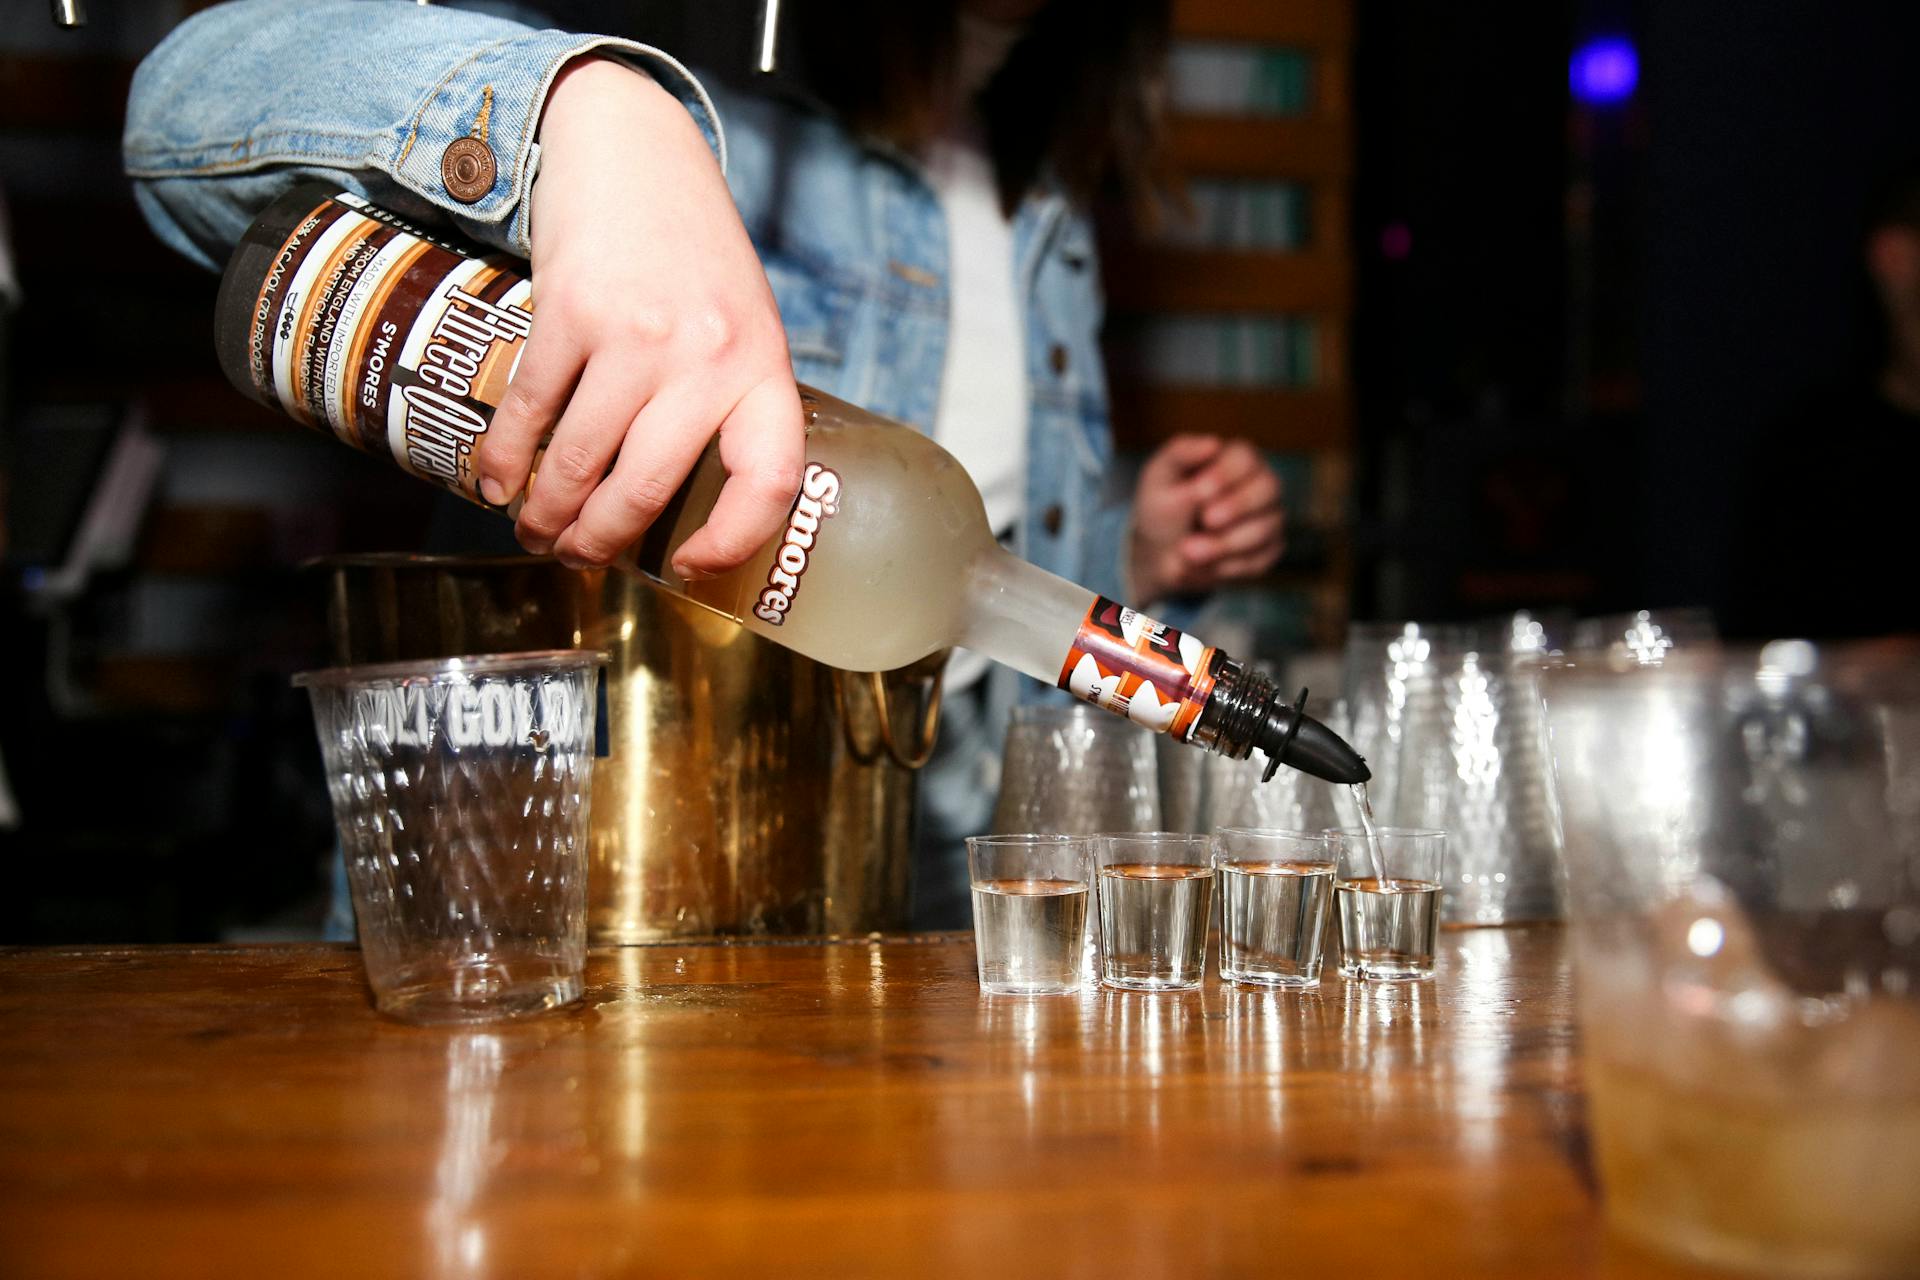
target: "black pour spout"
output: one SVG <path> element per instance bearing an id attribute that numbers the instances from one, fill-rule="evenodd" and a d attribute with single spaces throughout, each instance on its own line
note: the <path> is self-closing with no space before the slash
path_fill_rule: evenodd
<path id="1" fill-rule="evenodd" d="M 1269 759 L 1263 781 L 1270 779 L 1282 764 L 1330 782 L 1348 785 L 1368 781 L 1372 775 L 1363 757 L 1333 730 L 1304 712 L 1307 690 L 1303 688 L 1290 706 L 1271 680 L 1228 660 L 1215 671 L 1215 688 L 1193 736 L 1200 744 L 1235 759 L 1246 759 L 1257 746 Z"/>

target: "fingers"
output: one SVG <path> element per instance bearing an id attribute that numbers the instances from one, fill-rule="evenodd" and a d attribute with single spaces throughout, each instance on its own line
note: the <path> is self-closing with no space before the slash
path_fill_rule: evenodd
<path id="1" fill-rule="evenodd" d="M 1284 515 L 1276 509 L 1241 521 L 1222 531 L 1194 533 L 1181 540 L 1179 554 L 1191 565 L 1212 567 L 1230 558 L 1244 556 L 1270 548 L 1279 548 L 1284 525 Z"/>
<path id="2" fill-rule="evenodd" d="M 1278 561 L 1284 549 L 1285 516 L 1281 480 L 1259 449 L 1246 441 L 1197 436 L 1173 437 L 1156 452 L 1143 470 L 1134 509 L 1133 581 L 1166 591 L 1203 591 L 1227 581 L 1263 574 Z"/>
<path id="3" fill-rule="evenodd" d="M 517 368 L 474 458 L 483 499 L 502 506 L 524 488 L 539 445 L 559 420 L 586 362 L 586 349 L 556 317 L 545 314 L 536 317 Z"/>
<path id="4" fill-rule="evenodd" d="M 684 580 L 711 577 L 740 565 L 775 535 L 785 521 L 801 484 L 806 433 L 796 387 L 790 377 L 769 377 L 751 390 L 727 417 L 720 430 L 720 454 L 729 476 L 705 524 L 676 551 L 673 568 Z"/>
<path id="5" fill-rule="evenodd" d="M 642 536 L 671 499 L 696 462 L 709 436 L 712 411 L 668 393 L 651 399 L 625 430 L 612 470 L 599 478 L 573 520 L 552 539 L 553 552 L 571 567 L 603 566 L 610 563 Z M 547 465 L 543 463 L 536 493 L 547 475 Z"/>
<path id="6" fill-rule="evenodd" d="M 1258 450 L 1245 441 L 1235 440 L 1225 444 L 1205 466 L 1190 476 L 1187 483 L 1198 502 L 1208 505 L 1267 467 Z"/>
<path id="7" fill-rule="evenodd" d="M 723 419 L 718 436 L 721 462 L 730 473 L 705 524 L 676 551 L 674 571 L 687 581 L 714 576 L 740 565 L 777 533 L 791 508 L 799 483 L 804 446 L 804 431 L 797 392 L 791 378 L 767 378 Z M 573 568 L 609 564 L 644 535 L 698 462 L 717 414 L 710 405 L 668 393 L 651 400 L 627 430 L 612 470 L 591 490 L 576 519 L 552 541 L 554 553 Z"/>
<path id="8" fill-rule="evenodd" d="M 1229 557 L 1218 562 L 1211 569 L 1215 582 L 1221 583 L 1235 581 L 1259 576 L 1271 570 L 1278 562 L 1284 549 L 1284 544 L 1276 541 L 1273 545 L 1243 556 Z"/>
<path id="9" fill-rule="evenodd" d="M 1156 451 L 1154 458 L 1185 474 L 1205 465 L 1217 457 L 1227 442 L 1215 435 L 1193 434 L 1181 434 L 1170 438 Z"/>
<path id="10" fill-rule="evenodd" d="M 549 442 L 518 518 L 516 532 L 523 546 L 537 555 L 552 551 L 559 535 L 577 520 L 589 496 L 604 479 L 635 419 L 635 408 L 648 402 L 633 362 L 614 358 L 596 358 L 588 364 Z"/>
<path id="11" fill-rule="evenodd" d="M 1195 563 L 1178 556 L 1178 567 L 1172 569 L 1164 576 L 1169 590 L 1183 592 L 1207 591 L 1226 584 L 1258 577 L 1273 569 L 1284 553 L 1284 540 L 1277 535 L 1272 540 L 1247 552 L 1225 556 L 1207 563 Z"/>
<path id="12" fill-rule="evenodd" d="M 1171 437 L 1151 455 L 1144 469 L 1155 473 L 1157 477 L 1170 474 L 1175 477 L 1183 477 L 1214 459 L 1222 449 L 1224 443 L 1218 436 L 1182 434 Z"/>
<path id="13" fill-rule="evenodd" d="M 1220 530 L 1250 516 L 1279 508 L 1282 491 L 1280 477 L 1263 463 L 1233 487 L 1211 501 L 1200 511 L 1198 527 L 1208 530 Z"/>

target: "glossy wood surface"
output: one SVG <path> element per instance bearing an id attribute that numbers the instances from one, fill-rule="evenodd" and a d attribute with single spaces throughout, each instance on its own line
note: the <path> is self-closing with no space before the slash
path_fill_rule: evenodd
<path id="1" fill-rule="evenodd" d="M 1484 1277 L 1686 1274 L 1607 1240 L 1588 1170 L 1564 939 L 1556 927 L 1445 933 L 1435 982 L 1391 987 L 1327 980 L 1315 995 L 1269 994 L 1208 985 L 1195 994 L 982 998 L 968 936 L 752 945 L 668 944 L 596 952 L 584 1006 L 530 1022 L 470 1030 L 413 1029 L 370 1012 L 355 951 L 320 946 L 0 951 L 0 1276 L 349 1276 L 826 1275 Z"/>

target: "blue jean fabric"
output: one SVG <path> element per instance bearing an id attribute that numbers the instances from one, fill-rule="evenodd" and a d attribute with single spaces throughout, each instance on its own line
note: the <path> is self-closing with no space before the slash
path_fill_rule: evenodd
<path id="1" fill-rule="evenodd" d="M 669 89 L 699 121 L 724 168 L 743 221 L 757 246 L 782 314 L 796 375 L 815 387 L 923 429 L 930 428 L 949 336 L 947 229 L 938 199 L 913 158 L 852 133 L 831 116 L 790 101 L 711 90 L 666 52 L 603 33 L 572 33 L 445 5 L 419 6 L 409 0 L 239 0 L 210 8 L 185 22 L 142 62 L 133 82 L 123 152 L 141 206 L 159 236 L 209 268 L 221 261 L 257 210 L 300 180 L 322 177 L 417 219 L 449 224 L 469 238 L 526 256 L 530 189 L 540 166 L 535 130 L 549 85 L 573 58 L 609 55 L 643 70 Z M 1045 183 L 1022 202 L 1014 216 L 1016 285 L 1029 390 L 1027 511 L 1012 549 L 1042 567 L 1117 599 L 1120 595 L 1130 488 L 1113 467 L 1107 393 L 1098 339 L 1104 305 L 1090 221 Z M 944 852 L 946 872 L 929 865 L 922 886 L 950 873 L 958 837 L 981 828 L 993 797 L 979 795 L 979 782 L 1014 701 L 1065 696 L 1002 671 L 954 710 L 943 749 L 924 779 L 923 847 Z M 456 200 L 444 187 L 440 153 L 455 139 L 485 133 L 499 176 L 475 203 Z"/>

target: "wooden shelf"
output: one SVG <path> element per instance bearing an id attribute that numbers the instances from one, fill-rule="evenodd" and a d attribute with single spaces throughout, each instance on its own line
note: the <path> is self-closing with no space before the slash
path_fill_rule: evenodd
<path id="1" fill-rule="evenodd" d="M 1117 438 L 1131 449 L 1148 449 L 1177 433 L 1200 432 L 1242 438 L 1275 452 L 1344 452 L 1348 447 L 1351 425 L 1351 403 L 1343 393 L 1317 389 L 1130 385 L 1118 382 L 1113 388 L 1112 413 Z"/>
<path id="2" fill-rule="evenodd" d="M 1346 181 L 1352 170 L 1352 139 L 1346 123 L 1309 117 L 1276 117 L 1176 115 L 1168 120 L 1168 149 L 1176 167 L 1188 177 L 1207 176 Z"/>
<path id="3" fill-rule="evenodd" d="M 1115 312 L 1251 311 L 1269 313 L 1348 313 L 1351 308 L 1351 267 L 1344 255 L 1321 253 L 1283 253 L 1230 250 L 1197 250 L 1119 246 L 1108 254 L 1110 306 Z"/>
<path id="4" fill-rule="evenodd" d="M 1172 27 L 1183 37 L 1246 41 L 1280 45 L 1344 49 L 1352 40 L 1351 8 L 1349 0 L 1175 0 Z"/>

